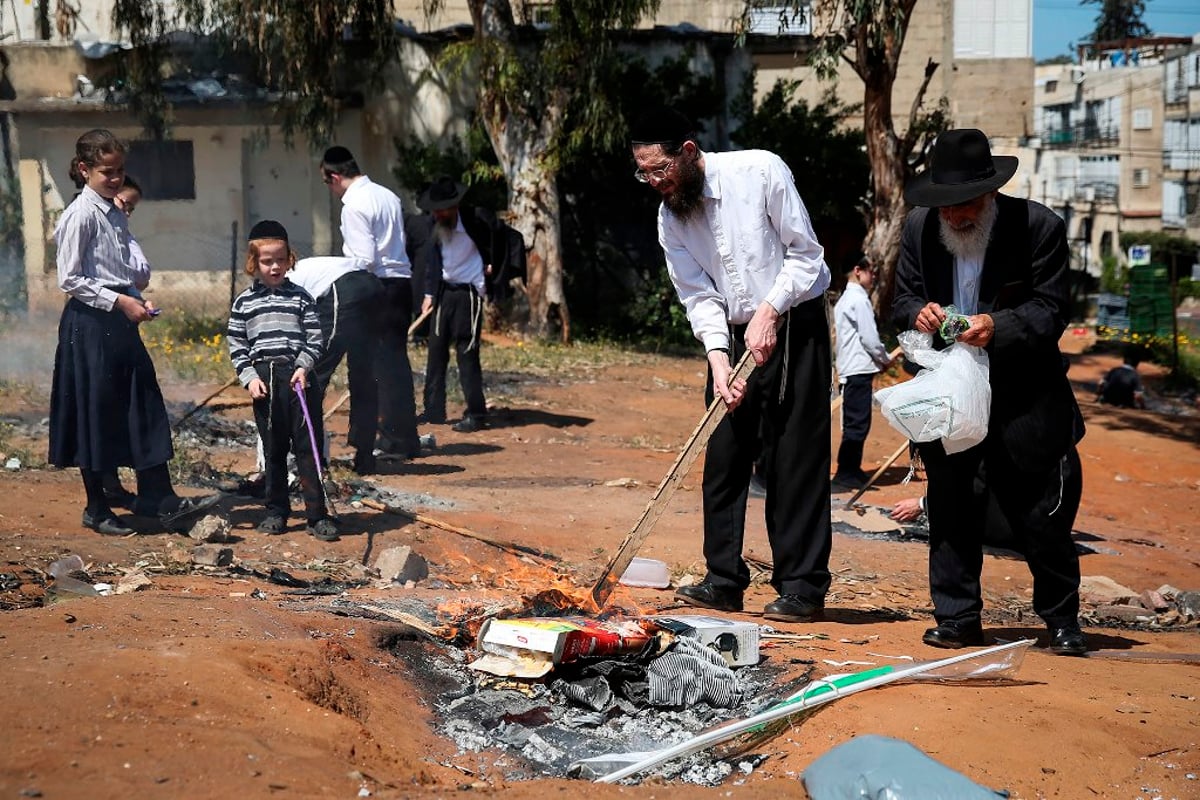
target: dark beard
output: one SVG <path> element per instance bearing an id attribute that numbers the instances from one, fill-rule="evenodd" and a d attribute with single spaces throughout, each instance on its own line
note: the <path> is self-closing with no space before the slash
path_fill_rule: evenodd
<path id="1" fill-rule="evenodd" d="M 440 218 L 435 219 L 434 233 L 439 243 L 446 244 L 450 241 L 457 227 L 458 217 Z"/>
<path id="2" fill-rule="evenodd" d="M 663 202 L 671 213 L 682 222 L 687 222 L 699 211 L 703 203 L 704 175 L 696 160 L 678 163 L 676 167 L 676 192 L 664 197 Z"/>

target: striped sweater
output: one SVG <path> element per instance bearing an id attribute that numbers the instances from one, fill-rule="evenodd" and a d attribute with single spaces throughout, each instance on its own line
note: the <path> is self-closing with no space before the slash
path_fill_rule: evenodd
<path id="1" fill-rule="evenodd" d="M 291 370 L 299 366 L 310 372 L 323 350 L 323 339 L 313 298 L 304 290 L 287 279 L 274 291 L 257 281 L 234 300 L 230 316 L 227 333 L 230 356 L 241 384 L 246 388 L 258 375 L 253 365 L 258 362 L 272 362 Z"/>

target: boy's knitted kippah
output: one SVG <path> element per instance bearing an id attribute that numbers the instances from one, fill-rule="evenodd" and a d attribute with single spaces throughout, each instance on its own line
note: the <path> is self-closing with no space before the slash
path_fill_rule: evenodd
<path id="1" fill-rule="evenodd" d="M 250 231 L 248 237 L 248 241 L 259 239 L 278 239 L 288 243 L 288 235 L 286 230 L 282 224 L 274 220 L 262 220 L 254 225 Z"/>

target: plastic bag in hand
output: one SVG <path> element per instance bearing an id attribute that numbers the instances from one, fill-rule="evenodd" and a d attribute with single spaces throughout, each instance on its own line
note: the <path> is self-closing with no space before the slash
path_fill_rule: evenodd
<path id="1" fill-rule="evenodd" d="M 947 453 L 957 453 L 979 444 L 986 437 L 990 413 L 991 393 L 987 353 L 980 348 L 956 342 L 940 352 L 932 348 L 932 335 L 912 330 L 900 333 L 899 340 L 907 358 L 924 368 L 912 380 L 875 392 L 875 399 L 888 423 L 912 441 L 925 442 L 941 440 Z"/>

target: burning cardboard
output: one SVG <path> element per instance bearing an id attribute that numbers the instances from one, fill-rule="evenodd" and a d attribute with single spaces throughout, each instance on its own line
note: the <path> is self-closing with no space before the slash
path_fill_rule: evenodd
<path id="1" fill-rule="evenodd" d="M 485 621 L 479 632 L 477 644 L 485 654 L 470 665 L 472 669 L 506 677 L 539 678 L 550 672 L 555 665 L 569 663 L 585 658 L 632 655 L 642 652 L 652 643 L 653 635 L 643 624 L 633 620 L 614 620 L 602 621 L 584 618 L 557 618 L 493 619 Z"/>

